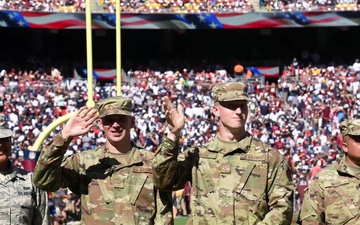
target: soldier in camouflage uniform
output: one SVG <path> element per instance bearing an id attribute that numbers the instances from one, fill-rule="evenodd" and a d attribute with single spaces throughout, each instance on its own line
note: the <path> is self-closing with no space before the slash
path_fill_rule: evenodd
<path id="1" fill-rule="evenodd" d="M 48 201 L 48 197 L 46 192 L 39 189 L 32 183 L 32 173 L 26 171 L 17 167 L 14 167 L 9 159 L 12 150 L 11 148 L 12 144 L 11 141 L 12 131 L 5 127 L 6 120 L 4 114 L 0 114 L 0 183 L 1 187 L 0 192 L 0 225 L 46 225 L 50 224 L 49 218 Z"/>
<path id="2" fill-rule="evenodd" d="M 249 225 L 256 224 L 291 224 L 293 209 L 293 188 L 287 163 L 283 156 L 276 150 L 265 144 L 245 131 L 248 112 L 248 97 L 246 84 L 238 82 L 230 82 L 215 86 L 212 91 L 213 97 L 215 103 L 211 111 L 219 120 L 219 129 L 216 137 L 203 146 L 188 149 L 178 156 L 178 139 L 180 131 L 184 125 L 184 116 L 180 105 L 176 111 L 168 98 L 164 98 L 164 107 L 170 130 L 155 156 L 153 163 L 153 169 L 155 186 L 162 190 L 177 190 L 183 188 L 187 181 L 192 181 L 191 202 L 191 215 L 188 224 L 202 225 L 235 224 Z"/>
<path id="3" fill-rule="evenodd" d="M 331 165 L 321 170 L 312 181 L 305 193 L 299 218 L 299 223 L 304 225 L 333 224 L 339 225 L 348 224 L 360 224 L 360 119 L 341 122 L 340 128 L 343 139 L 343 151 L 346 153 Z"/>
<path id="4" fill-rule="evenodd" d="M 154 154 L 136 146 L 130 139 L 130 130 L 135 122 L 131 112 L 132 106 L 131 100 L 121 96 L 100 100 L 95 109 L 83 107 L 67 122 L 63 129 L 42 151 L 34 172 L 34 182 L 39 188 L 49 191 L 54 191 L 67 187 L 74 193 L 81 196 L 82 212 L 82 224 L 97 225 L 124 225 L 173 224 L 171 197 L 171 193 L 159 191 L 154 188 L 152 176 L 151 162 Z M 64 155 L 73 137 L 82 135 L 88 132 L 98 117 L 102 118 L 98 122 L 106 137 L 105 146 L 79 153 L 64 159 Z"/>

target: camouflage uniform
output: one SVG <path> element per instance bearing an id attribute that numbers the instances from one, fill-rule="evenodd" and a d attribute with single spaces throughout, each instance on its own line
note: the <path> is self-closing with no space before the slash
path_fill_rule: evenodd
<path id="1" fill-rule="evenodd" d="M 48 225 L 49 223 L 48 198 L 47 193 L 38 189 L 32 182 L 32 173 L 26 171 L 22 169 L 12 166 L 12 161 L 8 160 L 8 162 L 11 167 L 6 171 L 2 171 L 0 175 L 0 183 L 1 187 L 0 194 L 0 225 Z M 12 131 L 5 128 L 5 115 L 0 113 L 0 139 L 9 138 L 12 136 Z"/>
<path id="2" fill-rule="evenodd" d="M 360 196 L 359 192 L 360 184 L 360 167 L 355 166 L 348 164 L 345 160 L 346 156 L 342 156 L 333 164 L 320 171 L 310 184 L 305 194 L 299 218 L 299 222 L 302 224 L 334 224 L 338 225 L 347 224 L 360 224 Z M 360 134 L 360 120 L 350 120 L 342 123 L 340 127 L 342 136 L 350 135 L 359 136 Z"/>
<path id="3" fill-rule="evenodd" d="M 287 163 L 284 158 L 279 152 L 255 138 L 246 132 L 246 137 L 237 143 L 222 142 L 217 136 L 205 145 L 189 149 L 178 156 L 178 147 L 176 143 L 165 137 L 163 143 L 155 155 L 153 166 L 155 186 L 163 190 L 175 190 L 183 188 L 187 181 L 192 181 L 191 202 L 191 217 L 188 224 L 208 224 L 212 225 L 225 224 L 241 224 L 245 225 L 256 224 L 291 224 L 293 209 L 293 188 Z M 241 83 L 229 83 L 217 86 L 213 90 L 214 101 L 235 100 L 248 100 L 246 86 Z"/>
<path id="4" fill-rule="evenodd" d="M 34 182 L 42 189 L 50 191 L 55 191 L 61 187 L 67 187 L 74 193 L 81 196 L 82 212 L 82 224 L 116 225 L 153 224 L 173 224 L 171 198 L 171 193 L 156 190 L 153 185 L 151 163 L 154 153 L 141 149 L 133 144 L 131 151 L 125 162 L 119 163 L 116 159 L 111 157 L 109 152 L 105 147 L 101 147 L 74 155 L 63 160 L 63 156 L 68 147 L 70 140 L 66 140 L 62 137 L 60 132 L 49 145 L 43 149 L 35 170 Z M 98 110 L 100 117 L 113 114 L 131 115 L 131 100 L 123 97 L 114 97 L 98 103 Z"/>
<path id="5" fill-rule="evenodd" d="M 0 178 L 1 191 L 0 192 L 0 225 L 48 225 L 49 223 L 48 198 L 47 193 L 38 189 L 32 182 L 32 173 L 23 170 L 16 167 L 12 167 L 5 176 Z"/>

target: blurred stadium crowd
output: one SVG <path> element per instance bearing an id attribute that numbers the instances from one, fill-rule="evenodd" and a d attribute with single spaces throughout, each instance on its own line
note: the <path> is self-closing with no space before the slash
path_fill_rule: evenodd
<path id="1" fill-rule="evenodd" d="M 295 59 L 292 64 L 285 68 L 281 77 L 272 83 L 268 82 L 261 83 L 261 77 L 237 77 L 248 84 L 250 97 L 247 130 L 260 139 L 268 143 L 286 156 L 292 170 L 294 184 L 297 189 L 295 210 L 299 210 L 302 188 L 327 164 L 332 163 L 341 152 L 342 141 L 339 130 L 339 124 L 342 120 L 360 117 L 360 91 L 359 86 L 360 64 L 358 60 L 349 66 L 327 66 L 319 67 L 309 66 L 301 68 Z M 136 125 L 131 132 L 132 140 L 150 151 L 156 151 L 156 147 L 161 143 L 165 128 L 165 116 L 161 109 L 161 97 L 168 94 L 175 103 L 185 105 L 186 124 L 182 132 L 180 140 L 181 151 L 188 147 L 205 143 L 214 136 L 217 129 L 215 119 L 211 113 L 212 102 L 210 89 L 214 84 L 236 79 L 224 69 L 208 72 L 187 68 L 180 71 L 147 71 L 128 70 L 122 85 L 122 94 L 134 100 L 134 115 L 136 119 Z M 61 116 L 74 111 L 85 105 L 88 98 L 86 81 L 79 79 L 64 79 L 59 70 L 52 68 L 48 73 L 44 70 L 30 71 L 4 70 L 0 71 L 0 111 L 5 112 L 8 118 L 8 126 L 14 131 L 12 160 L 15 165 L 20 166 L 28 146 L 33 144 L 41 132 L 53 121 Z M 55 221 L 59 214 L 62 219 L 64 215 L 70 220 L 77 220 L 80 203 L 76 197 L 64 190 L 51 195 L 52 213 Z M 105 139 L 99 127 L 95 126 L 88 134 L 73 140 L 65 155 L 70 155 L 93 148 L 104 143 Z M 174 206 L 178 215 L 187 215 L 191 209 L 186 207 L 187 195 L 190 189 L 188 186 L 182 193 L 174 193 Z M 116 94 L 116 86 L 112 83 L 94 86 L 94 101 Z M 49 138 L 56 134 L 62 128 L 58 127 Z"/>
<path id="2" fill-rule="evenodd" d="M 199 0 L 121 0 L 121 11 L 131 13 L 223 13 L 261 11 L 320 11 L 337 10 L 341 11 L 348 10 L 355 10 L 359 9 L 359 4 L 358 0 L 257 0 L 207 0 L 205 1 Z M 10 10 L 46 12 L 81 12 L 85 11 L 85 0 L 48 0 L 44 1 L 40 0 L 0 0 L 0 10 Z M 91 10 L 106 12 L 114 12 L 116 8 L 115 4 L 115 0 L 93 0 L 95 6 L 100 6 Z M 259 9 L 254 8 L 254 4 L 259 5 Z"/>

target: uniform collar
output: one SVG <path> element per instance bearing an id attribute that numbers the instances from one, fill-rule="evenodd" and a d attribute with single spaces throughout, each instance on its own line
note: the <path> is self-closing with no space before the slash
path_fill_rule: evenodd
<path id="1" fill-rule="evenodd" d="M 231 142 L 227 142 L 222 140 L 216 135 L 211 141 L 204 145 L 206 146 L 208 150 L 221 153 L 225 155 L 233 152 L 239 149 L 245 153 L 247 153 L 249 150 L 252 140 L 252 136 L 247 132 L 246 131 L 245 137 L 246 138 L 244 138 L 238 142 L 233 143 Z"/>
<path id="2" fill-rule="evenodd" d="M 131 166 L 135 164 L 138 164 L 143 162 L 140 152 L 137 146 L 133 143 L 132 142 L 132 147 L 128 156 L 125 163 L 124 164 L 114 163 L 114 159 L 106 147 L 101 147 L 100 152 L 101 150 L 100 158 L 99 156 L 99 161 L 103 164 L 109 165 L 113 169 L 117 170 L 126 167 Z"/>
<path id="3" fill-rule="evenodd" d="M 354 177 L 355 177 L 360 180 L 360 167 L 358 166 L 351 165 L 345 161 L 345 155 L 344 155 L 339 159 L 338 159 L 336 163 L 337 163 L 336 167 L 339 172 L 348 174 Z"/>
<path id="4" fill-rule="evenodd" d="M 8 170 L 6 171 L 5 172 L 5 173 L 1 175 L 4 176 L 4 180 L 1 180 L 2 183 L 7 183 L 15 178 L 16 178 L 20 179 L 25 180 L 24 175 L 23 177 L 24 173 L 22 172 L 20 172 L 19 168 L 15 167 L 9 159 L 9 164 L 10 166 Z M 28 172 L 23 171 L 26 173 Z"/>

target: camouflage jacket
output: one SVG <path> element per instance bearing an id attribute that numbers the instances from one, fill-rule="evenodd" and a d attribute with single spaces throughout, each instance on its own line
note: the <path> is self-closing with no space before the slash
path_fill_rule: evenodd
<path id="1" fill-rule="evenodd" d="M 315 178 L 313 179 L 305 193 L 300 215 L 299 218 L 299 222 L 304 225 L 333 224 L 339 225 L 348 224 L 360 224 L 360 196 L 359 192 L 360 182 L 360 174 L 346 165 L 344 156 L 333 164 L 321 170 Z"/>
<path id="2" fill-rule="evenodd" d="M 11 167 L 12 172 L 4 176 L 0 181 L 1 188 L 0 195 L 0 225 L 49 225 L 48 197 L 46 192 L 38 189 L 32 182 L 32 173 L 23 170 L 16 167 Z"/>
<path id="3" fill-rule="evenodd" d="M 216 137 L 204 146 L 189 149 L 178 156 L 177 144 L 166 138 L 156 154 L 153 163 L 154 182 L 156 187 L 163 190 L 175 190 L 183 188 L 187 181 L 192 181 L 191 202 L 191 217 L 188 224 L 207 224 L 211 225 L 226 224 L 240 224 L 244 225 L 261 224 L 291 224 L 293 209 L 293 191 L 294 187 L 290 179 L 289 168 L 283 156 L 276 150 L 266 145 L 248 133 L 246 138 L 237 143 L 236 147 L 229 148 Z"/>
<path id="4" fill-rule="evenodd" d="M 111 157 L 109 152 L 103 147 L 92 150 L 85 151 L 64 159 L 63 158 L 70 141 L 62 141 L 61 133 L 56 136 L 52 142 L 43 149 L 34 172 L 34 183 L 40 188 L 49 191 L 57 191 L 60 187 L 64 188 L 67 187 L 74 193 L 81 196 L 82 214 L 82 224 L 116 225 L 155 224 L 173 224 L 171 193 L 159 191 L 154 188 L 152 176 L 151 163 L 154 153 L 143 150 L 133 145 L 130 155 L 126 163 L 120 164 L 116 159 Z"/>

